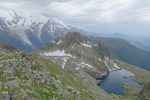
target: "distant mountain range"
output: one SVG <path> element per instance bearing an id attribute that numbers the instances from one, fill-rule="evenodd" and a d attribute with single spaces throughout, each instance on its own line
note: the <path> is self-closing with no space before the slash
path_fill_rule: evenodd
<path id="1" fill-rule="evenodd" d="M 149 70 L 150 70 L 150 52 L 143 50 L 138 48 L 133 45 L 132 45 L 128 42 L 122 39 L 114 38 L 99 37 L 98 39 L 97 37 L 97 40 L 103 42 L 105 46 L 106 46 L 111 50 L 113 55 L 117 58 L 128 63 L 139 66 L 142 68 Z"/>
<path id="2" fill-rule="evenodd" d="M 15 10 L 11 10 L 0 15 L 0 42 L 3 43 L 8 44 L 25 51 L 31 51 L 42 47 L 48 42 L 54 38 L 65 35 L 68 32 L 73 31 L 82 32 L 83 34 L 83 31 L 74 27 L 67 25 L 55 18 L 49 18 L 39 14 L 40 15 L 34 15 L 34 16 L 26 14 L 26 13 L 14 11 Z"/>
<path id="3" fill-rule="evenodd" d="M 96 37 L 109 37 L 123 39 L 127 41 L 138 48 L 145 50 L 150 52 L 150 37 L 143 36 L 133 35 L 126 34 L 120 33 L 95 33 L 93 34 L 89 34 Z"/>

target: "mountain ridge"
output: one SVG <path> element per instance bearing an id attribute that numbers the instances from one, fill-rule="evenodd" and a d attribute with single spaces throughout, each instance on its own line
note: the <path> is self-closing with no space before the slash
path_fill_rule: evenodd
<path id="1" fill-rule="evenodd" d="M 122 60 L 128 63 L 139 66 L 142 68 L 144 68 L 148 70 L 150 70 L 149 66 L 150 66 L 149 60 L 150 58 L 150 52 L 146 51 L 143 50 L 136 47 L 132 45 L 128 42 L 126 40 L 115 38 L 100 37 L 96 39 L 104 43 L 112 52 L 117 58 L 118 56 L 118 59 Z"/>
<path id="2" fill-rule="evenodd" d="M 115 62 L 111 57 L 111 55 L 108 49 L 102 44 L 95 41 L 89 37 L 83 35 L 77 32 L 71 32 L 62 37 L 55 40 L 54 40 L 48 44 L 41 50 L 39 51 L 41 55 L 46 57 L 56 63 L 63 69 L 68 69 L 76 72 L 77 73 L 87 77 L 88 76 L 94 77 L 96 79 L 100 77 L 102 76 L 100 75 L 105 75 L 110 71 L 116 70 L 120 69 Z"/>
<path id="3" fill-rule="evenodd" d="M 0 42 L 9 44 L 15 47 L 25 51 L 32 51 L 36 49 L 42 48 L 46 43 L 53 39 L 64 35 L 68 32 L 73 31 L 83 32 L 83 31 L 74 27 L 70 26 L 69 26 L 55 18 L 51 18 L 45 17 L 41 15 L 38 15 L 38 17 L 34 17 L 37 15 L 32 16 L 20 13 L 16 11 L 13 10 L 6 13 L 0 16 Z M 7 38 L 8 36 L 9 38 L 9 39 Z M 13 42 L 15 43 L 10 43 Z"/>

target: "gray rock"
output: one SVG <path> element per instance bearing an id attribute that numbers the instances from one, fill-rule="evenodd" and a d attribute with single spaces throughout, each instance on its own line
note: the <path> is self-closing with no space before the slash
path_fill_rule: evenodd
<path id="1" fill-rule="evenodd" d="M 73 94 L 79 95 L 80 93 L 80 92 L 72 87 L 68 86 L 67 87 L 66 86 L 67 90 Z"/>
<path id="2" fill-rule="evenodd" d="M 8 87 L 13 88 L 13 87 L 18 88 L 20 87 L 19 82 L 19 80 L 14 80 L 10 81 L 7 83 Z"/>
<path id="3" fill-rule="evenodd" d="M 8 68 L 8 69 L 4 71 L 4 76 L 14 76 L 14 68 Z"/>
<path id="4" fill-rule="evenodd" d="M 78 95 L 81 93 L 77 90 L 73 90 L 72 93 Z"/>
<path id="5" fill-rule="evenodd" d="M 61 87 L 61 83 L 63 83 L 59 80 L 54 80 L 54 84 L 57 89 L 60 89 Z"/>

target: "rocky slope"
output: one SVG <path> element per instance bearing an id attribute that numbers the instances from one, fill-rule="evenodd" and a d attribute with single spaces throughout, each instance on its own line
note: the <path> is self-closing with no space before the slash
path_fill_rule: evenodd
<path id="1" fill-rule="evenodd" d="M 51 60 L 57 64 L 63 69 L 68 69 L 77 73 L 83 77 L 91 77 L 98 78 L 102 76 L 107 74 L 110 71 L 121 69 L 117 65 L 113 60 L 109 51 L 104 45 L 99 42 L 95 41 L 94 38 L 90 37 L 87 37 L 77 32 L 71 32 L 67 34 L 66 33 L 65 37 L 61 37 L 56 39 L 51 42 L 42 50 L 40 54 L 47 57 Z"/>
<path id="2" fill-rule="evenodd" d="M 72 31 L 76 31 L 80 32 L 83 31 L 78 29 L 67 25 L 55 18 L 49 18 L 39 14 L 30 15 L 27 13 L 12 10 L 7 12 L 2 12 L 2 14 L 0 16 L 0 43 L 6 43 L 15 47 L 22 50 L 27 51 L 31 51 L 42 47 L 49 41 L 54 38 L 59 37 L 57 36 L 62 36 L 66 33 Z"/>
<path id="3" fill-rule="evenodd" d="M 53 63 L 48 59 L 37 54 L 28 54 L 17 51 L 13 49 L 8 49 L 8 46 L 0 45 L 0 100 L 110 100 L 111 98 L 110 96 L 98 87 L 95 83 L 95 81 L 91 80 L 88 78 L 81 77 L 73 72 L 69 70 L 64 70 Z"/>

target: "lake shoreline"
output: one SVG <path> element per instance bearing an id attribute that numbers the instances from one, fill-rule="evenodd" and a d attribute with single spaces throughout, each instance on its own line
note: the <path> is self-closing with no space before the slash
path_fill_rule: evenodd
<path id="1" fill-rule="evenodd" d="M 134 74 L 124 69 L 119 69 L 117 70 L 108 72 L 108 73 L 98 78 L 99 81 L 100 79 L 100 81 L 97 85 L 107 92 L 108 93 L 113 93 L 119 95 L 123 95 L 124 93 L 125 89 L 123 85 L 124 84 L 128 84 L 136 88 L 143 88 L 143 84 L 138 83 L 137 81 L 130 77 L 134 77 Z"/>

